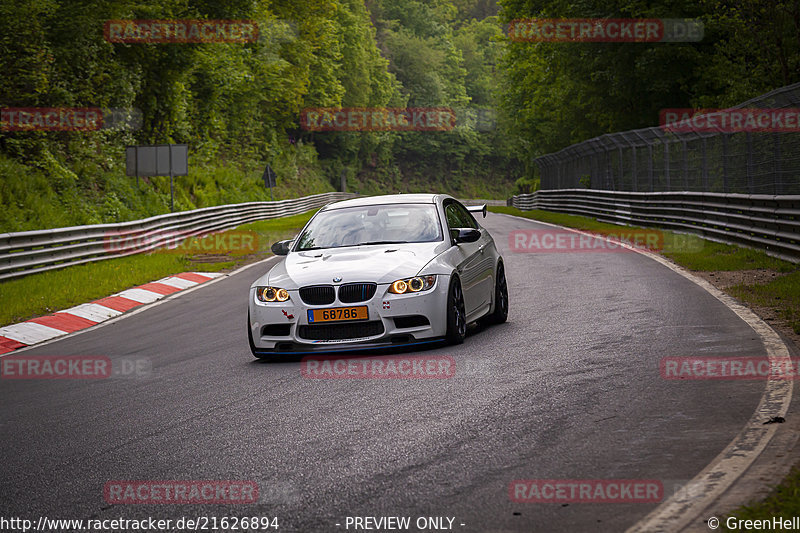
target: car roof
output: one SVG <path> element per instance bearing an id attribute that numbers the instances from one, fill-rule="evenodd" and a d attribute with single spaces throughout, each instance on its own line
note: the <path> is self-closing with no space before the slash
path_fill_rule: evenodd
<path id="1" fill-rule="evenodd" d="M 329 204 L 322 209 L 326 210 L 353 207 L 383 204 L 407 204 L 411 203 L 426 204 L 436 204 L 437 198 L 445 195 L 433 194 L 396 194 L 392 195 L 384 195 L 360 197 L 341 201 Z"/>

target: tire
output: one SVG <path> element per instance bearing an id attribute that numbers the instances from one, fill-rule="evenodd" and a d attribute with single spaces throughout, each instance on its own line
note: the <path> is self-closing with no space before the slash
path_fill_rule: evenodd
<path id="1" fill-rule="evenodd" d="M 446 340 L 451 344 L 462 344 L 466 336 L 466 315 L 463 297 L 463 293 L 459 278 L 453 275 L 450 282 L 447 301 L 447 327 Z"/>
<path id="2" fill-rule="evenodd" d="M 487 322 L 493 324 L 498 324 L 506 322 L 508 314 L 509 304 L 507 282 L 504 271 L 504 265 L 500 261 L 498 264 L 495 282 L 495 309 L 487 318 Z"/>

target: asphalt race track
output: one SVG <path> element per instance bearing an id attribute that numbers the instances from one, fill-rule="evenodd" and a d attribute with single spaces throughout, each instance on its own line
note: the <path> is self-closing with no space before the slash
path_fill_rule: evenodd
<path id="1" fill-rule="evenodd" d="M 661 378 L 658 361 L 667 356 L 764 356 L 764 348 L 751 328 L 709 293 L 657 262 L 637 253 L 511 253 L 507 235 L 514 229 L 543 227 L 529 221 L 491 214 L 484 221 L 505 257 L 511 306 L 508 324 L 472 330 L 463 346 L 439 346 L 415 353 L 453 356 L 457 370 L 451 379 L 307 379 L 301 375 L 299 359 L 262 364 L 250 355 L 245 332 L 247 288 L 274 260 L 193 290 L 99 328 L 22 352 L 26 355 L 92 355 L 147 363 L 141 375 L 95 380 L 0 380 L 0 516 L 78 519 L 278 516 L 281 532 L 346 531 L 346 517 L 453 517 L 453 530 L 467 532 L 622 531 L 647 514 L 657 503 L 516 503 L 509 496 L 509 483 L 519 479 L 637 479 L 662 481 L 665 496 L 698 473 L 733 439 L 757 408 L 764 381 L 671 381 Z M 251 480 L 259 486 L 259 503 L 243 505 L 111 505 L 104 500 L 103 485 L 112 480 Z"/>

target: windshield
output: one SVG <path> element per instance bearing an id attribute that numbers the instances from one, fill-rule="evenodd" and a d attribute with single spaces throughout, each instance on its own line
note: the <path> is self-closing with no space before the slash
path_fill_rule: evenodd
<path id="1" fill-rule="evenodd" d="M 374 244 L 413 243 L 442 241 L 442 234 L 435 206 L 431 204 L 388 204 L 336 209 L 319 213 L 299 237 L 296 251 Z"/>

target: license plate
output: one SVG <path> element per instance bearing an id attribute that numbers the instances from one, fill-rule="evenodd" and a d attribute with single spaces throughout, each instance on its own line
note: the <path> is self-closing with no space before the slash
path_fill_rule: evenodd
<path id="1" fill-rule="evenodd" d="M 307 311 L 309 323 L 342 321 L 361 320 L 368 319 L 368 310 L 367 306 L 356 306 L 354 307 L 347 307 L 324 309 L 311 309 Z"/>

